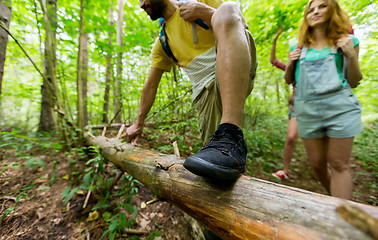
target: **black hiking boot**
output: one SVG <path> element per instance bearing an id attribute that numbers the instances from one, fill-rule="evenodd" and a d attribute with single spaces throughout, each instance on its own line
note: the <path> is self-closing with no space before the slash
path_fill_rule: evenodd
<path id="1" fill-rule="evenodd" d="M 242 173 L 245 171 L 245 165 L 246 161 L 247 149 L 244 139 L 242 130 L 233 124 L 225 123 L 220 125 L 213 135 L 213 137 L 208 144 L 203 147 L 199 152 L 187 158 L 184 163 L 184 167 L 193 173 L 197 175 L 216 180 L 233 181 Z"/>

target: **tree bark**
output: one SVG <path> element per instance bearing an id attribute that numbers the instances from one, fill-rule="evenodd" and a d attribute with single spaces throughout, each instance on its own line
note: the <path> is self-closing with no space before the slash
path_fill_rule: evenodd
<path id="1" fill-rule="evenodd" d="M 1 29 L 0 30 L 0 110 L 1 108 L 1 102 L 2 82 L 5 62 L 6 56 L 6 51 L 8 39 L 8 34 L 5 30 Z M 0 21 L 9 29 L 11 18 L 11 0 L 1 0 L 0 3 Z"/>
<path id="2" fill-rule="evenodd" d="M 87 33 L 83 33 L 82 40 L 82 58 L 83 56 L 82 63 L 82 73 L 81 71 L 82 77 L 81 75 L 83 86 L 83 94 L 82 92 L 83 98 L 83 108 L 84 122 L 84 126 L 88 125 L 88 99 L 87 95 L 88 91 L 88 45 L 88 38 L 89 34 Z"/>
<path id="3" fill-rule="evenodd" d="M 80 0 L 80 17 L 79 40 L 79 47 L 78 51 L 77 68 L 77 127 L 82 130 L 78 132 L 80 144 L 83 140 L 83 132 L 85 124 L 84 123 L 84 93 L 83 72 L 85 68 L 84 67 L 84 58 L 83 53 L 84 55 L 83 47 L 85 39 L 84 38 L 84 11 L 85 7 L 84 4 L 84 0 Z"/>
<path id="4" fill-rule="evenodd" d="M 46 34 L 45 43 L 45 59 L 44 63 L 46 80 L 44 78 L 41 90 L 42 99 L 41 102 L 41 111 L 39 125 L 39 131 L 46 131 L 48 132 L 54 130 L 56 127 L 56 121 L 54 113 L 54 95 L 53 91 L 57 91 L 48 87 L 51 86 L 55 87 L 54 80 L 56 83 L 56 70 L 55 72 L 56 64 L 56 30 L 57 18 L 56 14 L 57 4 L 56 0 L 48 0 L 46 6 L 43 1 L 44 0 L 40 0 L 41 5 L 43 10 L 45 6 L 44 15 L 44 22 Z"/>
<path id="5" fill-rule="evenodd" d="M 70 141 L 68 127 L 72 125 L 66 117 L 64 108 L 60 96 L 59 88 L 56 77 L 56 39 L 57 17 L 56 13 L 57 7 L 57 0 L 48 0 L 46 5 L 44 0 L 39 0 L 43 13 L 43 20 L 46 34 L 45 45 L 45 69 L 46 73 L 43 77 L 43 83 L 41 91 L 42 95 L 41 113 L 39 127 L 39 131 L 51 131 L 55 129 L 60 133 L 60 139 L 65 142 L 67 150 L 70 148 Z M 54 111 L 58 112 L 58 121 L 56 121 Z M 55 105 L 56 109 L 53 109 Z"/>
<path id="6" fill-rule="evenodd" d="M 99 146 L 104 157 L 131 175 L 155 193 L 159 197 L 178 207 L 203 224 L 219 236 L 225 239 L 283 239 L 288 240 L 297 239 L 368 239 L 367 235 L 347 222 L 338 215 L 336 211 L 337 206 L 347 203 L 362 209 L 373 217 L 378 219 L 378 208 L 333 197 L 323 195 L 246 176 L 241 176 L 233 185 L 227 185 L 216 182 L 211 182 L 189 172 L 182 166 L 183 160 L 173 155 L 166 155 L 134 147 L 129 144 L 123 144 L 113 139 L 108 139 L 104 137 L 87 138 L 89 144 Z"/>
<path id="7" fill-rule="evenodd" d="M 112 49 L 113 35 L 113 31 L 109 31 L 109 38 L 107 55 L 106 62 L 106 76 L 105 89 L 104 98 L 103 111 L 102 122 L 105 123 L 109 123 L 108 115 L 109 111 L 109 100 L 110 84 L 112 76 L 113 69 L 112 60 Z M 109 10 L 109 24 L 111 27 L 114 26 L 114 21 L 113 19 L 114 15 L 113 11 L 113 7 L 112 4 Z"/>
<path id="8" fill-rule="evenodd" d="M 118 53 L 117 64 L 117 76 L 115 82 L 115 92 L 114 97 L 115 95 L 114 104 L 116 117 L 115 115 L 115 122 L 117 123 L 121 123 L 122 121 L 122 90 L 121 92 L 122 84 L 121 86 L 122 78 L 122 54 L 123 34 L 122 30 L 123 26 L 123 18 L 124 10 L 123 12 L 124 7 L 123 0 L 118 0 L 118 16 L 117 37 L 117 45 L 119 49 Z"/>

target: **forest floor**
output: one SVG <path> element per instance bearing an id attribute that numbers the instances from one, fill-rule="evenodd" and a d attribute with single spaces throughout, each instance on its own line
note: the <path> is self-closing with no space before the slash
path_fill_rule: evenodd
<path id="1" fill-rule="evenodd" d="M 85 161 L 77 161 L 73 168 L 69 163 L 72 156 L 56 151 L 30 150 L 29 154 L 35 158 L 43 160 L 46 165 L 45 169 L 25 167 L 27 159 L 20 158 L 16 150 L 9 149 L 5 151 L 0 151 L 0 217 L 5 216 L 0 222 L 0 240 L 21 239 L 100 239 L 102 234 L 107 228 L 107 224 L 102 217 L 88 217 L 96 203 L 95 192 L 90 196 L 87 206 L 83 208 L 87 192 L 85 191 L 74 195 L 67 205 L 63 205 L 62 193 L 72 182 L 77 172 L 85 170 Z M 161 233 L 154 239 L 180 240 L 201 239 L 200 234 L 196 233 L 193 227 L 191 218 L 178 209 L 166 202 L 158 202 L 151 205 L 144 206 L 146 202 L 154 198 L 153 194 L 143 186 L 137 184 L 138 192 L 133 198 L 131 203 L 138 207 L 137 221 L 133 224 L 135 229 L 140 230 L 138 234 L 124 234 L 121 239 L 153 239 L 150 233 Z M 323 194 L 327 193 L 315 178 L 309 165 L 300 141 L 298 141 L 289 179 L 279 183 Z M 362 203 L 376 205 L 378 196 L 374 189 L 368 187 L 367 183 L 378 183 L 375 174 L 368 172 L 356 158 L 352 156 L 351 161 L 354 174 L 354 189 L 353 200 Z M 154 133 L 152 128 L 140 141 L 139 147 L 150 149 L 155 149 L 156 142 L 171 144 L 169 136 L 161 135 L 158 140 L 149 138 Z M 254 164 L 253 177 L 271 181 L 276 181 L 271 175 Z M 112 164 L 106 164 L 105 172 L 115 175 Z M 13 168 L 14 163 L 20 164 L 20 168 Z M 4 215 L 8 209 L 13 210 L 8 215 Z M 190 153 L 184 152 L 183 157 Z M 118 187 L 119 181 L 113 188 Z M 52 176 L 55 176 L 51 185 Z M 184 144 L 192 144 L 188 142 Z"/>

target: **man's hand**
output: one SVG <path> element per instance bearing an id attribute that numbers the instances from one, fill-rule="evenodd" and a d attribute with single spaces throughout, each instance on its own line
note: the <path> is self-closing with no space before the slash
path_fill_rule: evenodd
<path id="1" fill-rule="evenodd" d="M 197 15 L 198 11 L 196 9 L 200 3 L 196 1 L 192 1 L 191 0 L 187 1 L 184 1 L 186 2 L 180 1 L 178 4 L 178 6 L 180 10 L 180 15 L 185 21 L 192 22 L 196 20 L 196 19 L 200 17 Z"/>
<path id="2" fill-rule="evenodd" d="M 134 124 L 130 126 L 130 127 L 126 129 L 126 134 L 128 138 L 128 142 L 131 142 L 133 146 L 137 146 L 139 138 L 139 137 L 142 133 L 143 132 L 143 128 L 139 126 L 135 123 Z"/>

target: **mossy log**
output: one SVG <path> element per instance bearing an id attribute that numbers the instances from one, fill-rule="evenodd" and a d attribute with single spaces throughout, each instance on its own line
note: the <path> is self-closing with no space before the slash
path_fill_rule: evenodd
<path id="1" fill-rule="evenodd" d="M 212 182 L 191 173 L 182 166 L 183 160 L 173 155 L 167 155 L 135 147 L 129 144 L 120 143 L 115 139 L 93 137 L 87 137 L 88 144 L 100 147 L 104 157 L 137 179 L 158 196 L 179 208 L 207 227 L 221 237 L 225 239 L 285 239 L 289 240 L 310 239 L 371 239 L 368 235 L 343 219 L 336 211 L 337 207 L 346 203 L 361 209 L 374 218 L 378 219 L 378 207 L 361 204 L 315 193 L 246 176 L 242 176 L 231 185 L 218 182 Z"/>

